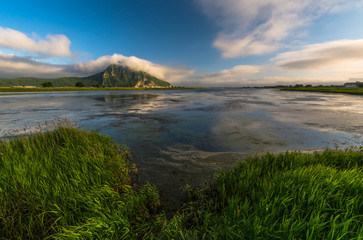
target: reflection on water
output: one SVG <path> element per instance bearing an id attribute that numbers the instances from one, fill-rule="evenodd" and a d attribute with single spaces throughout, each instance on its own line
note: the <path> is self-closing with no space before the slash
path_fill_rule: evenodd
<path id="1" fill-rule="evenodd" d="M 218 169 L 231 166 L 239 159 L 250 153 L 271 151 L 276 152 L 295 149 L 306 149 L 332 147 L 362 146 L 363 128 L 363 96 L 316 93 L 292 92 L 267 89 L 209 89 L 205 90 L 132 91 L 104 92 L 76 92 L 25 94 L 0 94 L 0 134 L 13 129 L 22 129 L 24 125 L 32 126 L 57 117 L 68 118 L 77 122 L 81 128 L 95 130 L 109 135 L 118 142 L 127 144 L 134 153 L 136 163 L 139 169 L 141 183 L 149 181 L 159 187 L 164 198 L 169 203 L 173 203 L 180 192 L 177 188 L 185 183 L 199 184 L 203 178 L 207 178 Z"/>

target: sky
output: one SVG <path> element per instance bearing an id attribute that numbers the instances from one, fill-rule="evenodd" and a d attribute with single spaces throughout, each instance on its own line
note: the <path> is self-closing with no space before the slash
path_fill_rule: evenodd
<path id="1" fill-rule="evenodd" d="M 119 64 L 140 71 L 145 71 L 176 86 L 247 86 L 305 84 L 336 84 L 363 79 L 363 0 L 165 0 L 109 0 L 97 1 L 87 0 L 22 1 L 3 1 L 0 5 L 0 78 L 30 77 L 51 78 L 66 76 L 87 76 L 101 71 L 111 64 Z"/>

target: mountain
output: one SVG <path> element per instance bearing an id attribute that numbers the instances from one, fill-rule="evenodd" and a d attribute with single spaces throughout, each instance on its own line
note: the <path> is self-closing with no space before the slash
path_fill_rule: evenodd
<path id="1" fill-rule="evenodd" d="M 127 67 L 119 65 L 112 64 L 103 71 L 99 73 L 90 76 L 84 77 L 65 77 L 53 79 L 26 78 L 4 79 L 0 79 L 0 87 L 23 86 L 35 86 L 40 87 L 43 82 L 51 82 L 54 87 L 65 87 L 70 86 L 74 87 L 76 82 L 83 82 L 87 86 L 93 86 L 97 85 L 107 87 L 169 87 L 172 85 L 165 81 L 159 79 L 145 72 L 141 71 L 134 71 Z"/>
<path id="2" fill-rule="evenodd" d="M 99 85 L 107 87 L 169 87 L 170 83 L 159 79 L 145 72 L 139 71 L 134 71 L 127 67 L 122 66 L 113 64 L 106 68 L 103 72 L 90 76 L 83 78 L 86 80 L 96 81 Z"/>

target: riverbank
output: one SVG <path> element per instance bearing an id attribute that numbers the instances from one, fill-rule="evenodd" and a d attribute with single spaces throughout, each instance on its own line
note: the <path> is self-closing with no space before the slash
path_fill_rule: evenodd
<path id="1" fill-rule="evenodd" d="M 135 187 L 131 180 L 134 167 L 127 148 L 122 148 L 107 137 L 94 132 L 89 132 L 68 127 L 60 127 L 53 131 L 20 138 L 0 143 L 0 238 L 38 239 L 43 238 L 68 239 L 121 239 L 125 238 L 138 239 L 237 239 L 355 239 L 363 237 L 363 197 L 361 193 L 363 189 L 363 149 L 353 150 L 328 150 L 311 154 L 292 152 L 276 155 L 271 154 L 257 155 L 237 164 L 233 169 L 220 172 L 216 175 L 213 181 L 198 188 L 185 187 L 187 198 L 184 205 L 171 219 L 167 220 L 160 206 L 160 201 L 157 189 L 150 184 Z"/>
<path id="2" fill-rule="evenodd" d="M 173 90 L 194 89 L 207 89 L 205 88 L 197 88 L 181 87 L 161 88 L 143 88 L 121 87 L 106 87 L 102 88 L 90 87 L 36 87 L 32 88 L 26 87 L 0 87 L 0 92 L 44 92 L 65 91 L 112 91 L 139 90 Z"/>
<path id="3" fill-rule="evenodd" d="M 296 91 L 315 92 L 334 93 L 341 93 L 357 95 L 363 95 L 363 88 L 356 87 L 352 88 L 340 87 L 296 87 L 292 87 L 290 88 L 280 88 L 280 90 L 287 91 Z"/>

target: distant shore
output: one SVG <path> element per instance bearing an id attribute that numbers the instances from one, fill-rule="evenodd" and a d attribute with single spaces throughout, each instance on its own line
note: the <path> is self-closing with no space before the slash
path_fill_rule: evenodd
<path id="1" fill-rule="evenodd" d="M 40 87 L 31 87 L 33 88 L 25 87 L 0 87 L 0 92 L 42 92 L 63 91 L 110 91 L 131 90 L 173 90 L 194 89 L 204 89 L 206 88 L 188 87 L 180 87 L 162 88 L 164 87 L 156 88 L 144 88 L 122 87 L 107 87 L 103 88 L 89 87 Z"/>
<path id="2" fill-rule="evenodd" d="M 363 95 L 363 88 L 356 87 L 352 88 L 342 87 L 288 87 L 284 88 L 280 88 L 280 90 L 287 91 L 298 91 L 315 92 L 334 93 L 340 93 L 358 95 Z"/>

